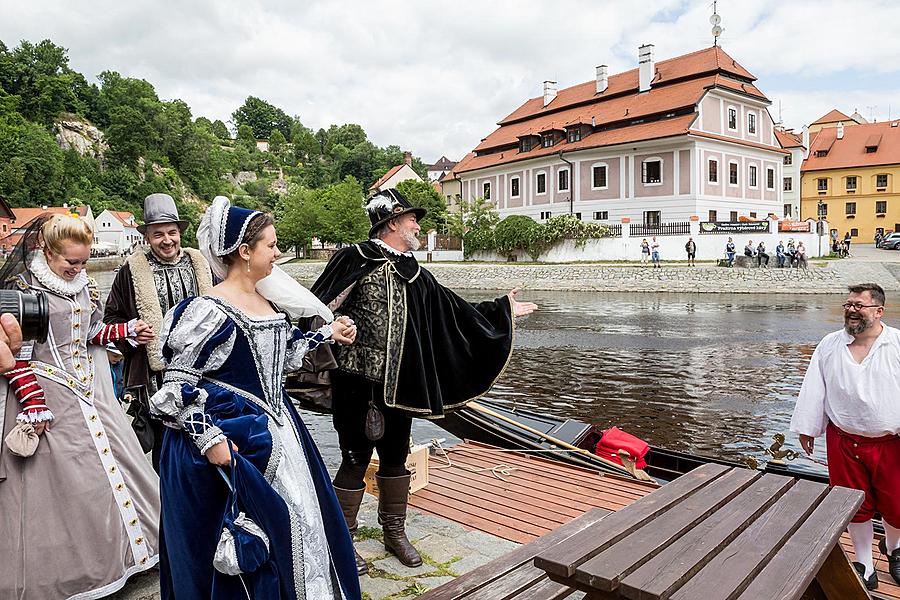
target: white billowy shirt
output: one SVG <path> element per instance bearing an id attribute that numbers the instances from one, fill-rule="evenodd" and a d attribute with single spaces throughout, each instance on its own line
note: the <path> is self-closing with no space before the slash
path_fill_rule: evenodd
<path id="1" fill-rule="evenodd" d="M 855 339 L 843 329 L 826 336 L 816 347 L 802 384 L 789 429 L 796 433 L 817 437 L 823 434 L 829 421 L 844 432 L 869 437 L 900 434 L 900 330 L 885 325 L 862 363 L 855 362 L 847 346 Z"/>

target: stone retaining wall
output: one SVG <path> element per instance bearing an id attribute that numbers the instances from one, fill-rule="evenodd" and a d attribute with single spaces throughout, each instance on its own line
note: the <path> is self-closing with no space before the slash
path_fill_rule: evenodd
<path id="1" fill-rule="evenodd" d="M 752 268 L 746 269 L 705 266 L 697 267 L 665 267 L 657 269 L 633 266 L 610 266 L 583 264 L 553 265 L 540 264 L 535 265 L 473 263 L 433 263 L 426 266 L 442 284 L 454 289 L 507 289 L 517 286 L 537 290 L 595 291 L 645 291 L 723 293 L 800 293 L 804 294 L 845 293 L 847 285 L 867 281 L 877 282 L 889 291 L 900 291 L 900 282 L 884 264 L 836 261 L 822 266 L 805 269 Z M 324 263 L 290 263 L 282 266 L 289 274 L 306 283 L 314 281 L 324 267 Z"/>

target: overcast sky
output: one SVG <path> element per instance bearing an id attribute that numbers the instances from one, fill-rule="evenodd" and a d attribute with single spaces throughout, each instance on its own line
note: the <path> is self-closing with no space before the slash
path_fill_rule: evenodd
<path id="1" fill-rule="evenodd" d="M 91 79 L 105 69 L 150 81 L 162 99 L 184 99 L 196 115 L 227 120 L 249 94 L 274 103 L 315 130 L 333 124 L 360 123 L 376 145 L 397 144 L 430 162 L 444 154 L 457 161 L 495 128 L 495 123 L 529 98 L 541 95 L 542 80 L 555 79 L 562 88 L 594 79 L 595 65 L 607 63 L 612 74 L 636 67 L 638 45 L 653 43 L 658 61 L 710 46 L 711 1 L 532 0 L 431 2 L 426 0 L 305 1 L 269 0 L 91 0 L 0 0 L 0 39 L 13 48 L 22 38 L 36 42 L 47 38 L 69 49 L 70 65 Z M 720 45 L 758 78 L 757 84 L 774 103 L 770 110 L 777 121 L 780 102 L 784 124 L 798 129 L 833 108 L 883 119 L 900 116 L 900 3 L 895 0 L 719 0 L 718 9 L 725 29 Z"/>

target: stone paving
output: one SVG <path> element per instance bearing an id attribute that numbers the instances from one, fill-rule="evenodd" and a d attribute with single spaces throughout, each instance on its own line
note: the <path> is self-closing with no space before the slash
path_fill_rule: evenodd
<path id="1" fill-rule="evenodd" d="M 862 247 L 855 250 L 861 256 L 848 259 L 814 261 L 808 269 L 750 268 L 729 268 L 716 266 L 712 263 L 701 263 L 695 268 L 682 263 L 666 263 L 659 269 L 628 263 L 615 264 L 585 263 L 554 264 L 482 263 L 471 262 L 455 263 L 432 263 L 425 266 L 442 284 L 454 289 L 509 289 L 513 287 L 536 290 L 658 292 L 733 293 L 783 293 L 806 294 L 845 293 L 847 284 L 873 280 L 889 291 L 900 291 L 900 269 L 894 260 L 881 260 L 900 258 L 900 252 L 882 251 Z M 285 271 L 305 282 L 313 281 L 325 266 L 323 262 L 297 262 L 284 265 Z"/>
<path id="2" fill-rule="evenodd" d="M 407 535 L 424 558 L 423 565 L 413 569 L 403 566 L 395 557 L 384 550 L 380 528 L 377 523 L 377 498 L 367 494 L 360 510 L 356 548 L 370 566 L 370 573 L 360 579 L 364 600 L 404 600 L 414 598 L 436 587 L 511 551 L 519 545 L 479 531 L 469 531 L 457 523 L 410 509 L 407 522 Z M 114 600 L 160 600 L 158 572 L 154 571 L 134 577 L 124 589 L 110 598 Z"/>

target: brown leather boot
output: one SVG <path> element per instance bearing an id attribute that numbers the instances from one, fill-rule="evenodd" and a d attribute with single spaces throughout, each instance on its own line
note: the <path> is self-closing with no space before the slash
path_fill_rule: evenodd
<path id="1" fill-rule="evenodd" d="M 416 567 L 422 565 L 422 559 L 418 552 L 409 541 L 405 532 L 405 523 L 409 491 L 410 475 L 398 477 L 383 477 L 376 475 L 376 479 L 379 490 L 378 522 L 382 525 L 385 550 L 396 555 L 400 562 L 409 567 Z"/>
<path id="2" fill-rule="evenodd" d="M 352 536 L 358 527 L 357 518 L 358 511 L 365 492 L 365 487 L 357 490 L 349 490 L 333 486 L 345 519 L 346 524 Z M 368 573 L 368 566 L 364 559 L 354 550 L 357 569 L 359 575 L 363 575 Z"/>

